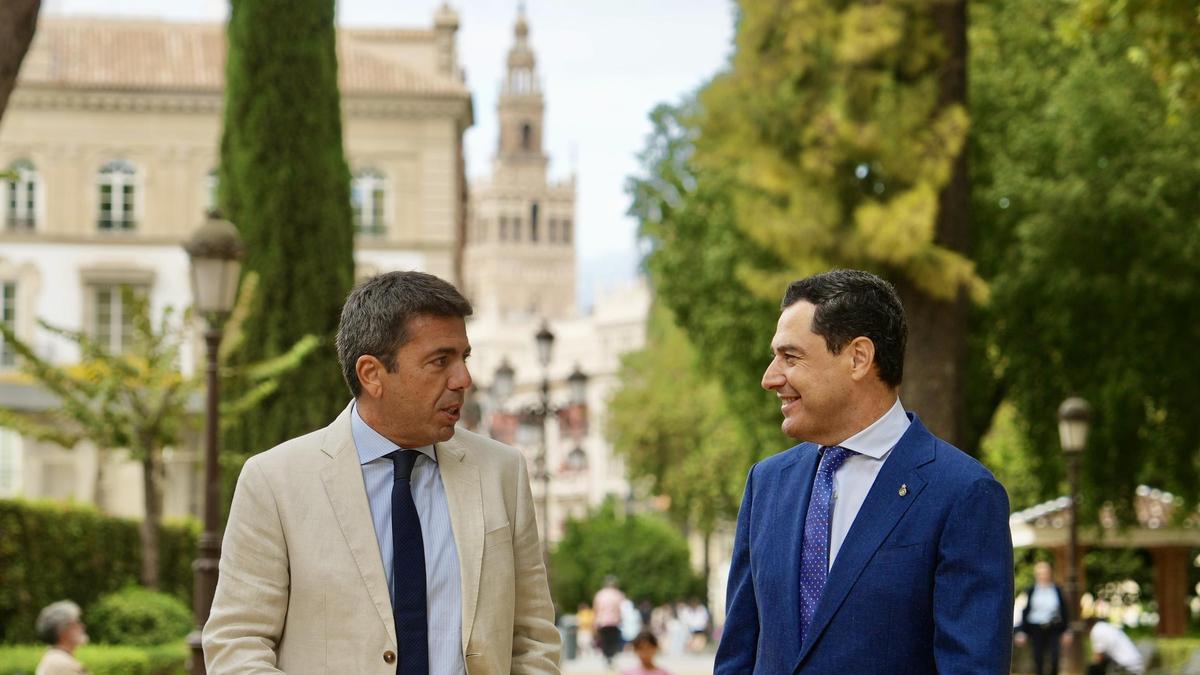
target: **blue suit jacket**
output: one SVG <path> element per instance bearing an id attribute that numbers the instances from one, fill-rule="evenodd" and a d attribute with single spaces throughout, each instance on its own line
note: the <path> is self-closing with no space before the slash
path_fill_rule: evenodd
<path id="1" fill-rule="evenodd" d="M 980 463 L 929 433 L 911 412 L 912 424 L 884 463 L 834 561 L 805 643 L 799 637 L 799 579 L 801 544 L 806 513 L 818 460 L 818 445 L 806 442 L 756 464 L 749 473 L 739 516 L 727 593 L 727 620 L 717 655 L 715 673 L 830 673 L 835 675 L 965 673 L 1008 674 L 1010 668 L 1013 598 L 1013 573 L 1008 498 L 1003 488 Z"/>

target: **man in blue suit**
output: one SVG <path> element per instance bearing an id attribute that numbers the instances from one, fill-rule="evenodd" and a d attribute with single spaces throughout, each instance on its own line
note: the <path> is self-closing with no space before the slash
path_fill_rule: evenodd
<path id="1" fill-rule="evenodd" d="M 805 442 L 756 464 L 749 473 L 739 516 L 727 593 L 727 618 L 716 661 L 715 673 L 948 674 L 1008 674 L 1010 666 L 1013 595 L 1012 555 L 1007 494 L 989 471 L 973 459 L 931 434 L 914 414 L 905 412 L 898 398 L 907 331 L 903 309 L 893 286 L 869 273 L 839 269 L 794 282 L 787 289 L 762 386 L 779 396 L 786 435 Z"/>

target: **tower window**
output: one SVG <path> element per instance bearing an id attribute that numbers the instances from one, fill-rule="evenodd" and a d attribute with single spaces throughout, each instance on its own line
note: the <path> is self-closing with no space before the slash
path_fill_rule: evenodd
<path id="1" fill-rule="evenodd" d="M 504 216 L 499 216 L 499 241 L 506 241 L 508 238 L 508 219 Z"/>
<path id="2" fill-rule="evenodd" d="M 531 205 L 530 214 L 530 240 L 536 243 L 539 239 L 539 204 L 535 202 Z"/>
<path id="3" fill-rule="evenodd" d="M 554 244 L 557 240 L 558 234 L 558 221 L 553 218 L 548 219 L 549 237 L 549 242 Z"/>
<path id="4" fill-rule="evenodd" d="M 521 226 L 522 222 L 520 217 L 515 217 L 512 222 L 513 230 L 512 228 L 513 241 L 519 242 L 521 239 Z"/>
<path id="5" fill-rule="evenodd" d="M 570 244 L 572 240 L 572 224 L 571 220 L 562 220 L 561 241 L 564 243 Z"/>
<path id="6" fill-rule="evenodd" d="M 532 149 L 532 125 L 528 122 L 523 122 L 521 129 L 521 146 L 522 150 L 528 151 Z"/>

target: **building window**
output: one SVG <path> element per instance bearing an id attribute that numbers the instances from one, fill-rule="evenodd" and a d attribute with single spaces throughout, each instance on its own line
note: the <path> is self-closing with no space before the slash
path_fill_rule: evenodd
<path id="1" fill-rule="evenodd" d="M 0 282 L 0 322 L 15 333 L 16 295 L 16 283 L 11 281 Z M 0 332 L 0 368 L 9 368 L 15 366 L 15 350 L 11 344 L 7 344 L 4 335 Z"/>
<path id="2" fill-rule="evenodd" d="M 205 181 L 205 187 L 206 203 L 205 210 L 210 212 L 218 209 L 219 199 L 219 175 L 218 170 L 214 168 L 207 173 Z"/>
<path id="3" fill-rule="evenodd" d="M 20 495 L 22 491 L 22 461 L 23 457 L 21 436 L 13 430 L 0 428 L 0 498 L 8 498 Z"/>
<path id="4" fill-rule="evenodd" d="M 521 127 L 521 144 L 522 150 L 528 151 L 531 150 L 532 144 L 532 127 L 530 123 L 524 122 Z"/>
<path id="5" fill-rule="evenodd" d="M 549 239 L 550 244 L 558 241 L 558 221 L 553 218 L 548 219 Z"/>
<path id="6" fill-rule="evenodd" d="M 535 242 L 539 241 L 539 204 L 535 202 L 531 205 L 530 212 L 530 241 Z"/>
<path id="7" fill-rule="evenodd" d="M 385 177 L 380 171 L 373 169 L 363 169 L 354 176 L 352 187 L 352 203 L 356 232 L 360 234 L 379 235 L 385 231 Z"/>
<path id="8" fill-rule="evenodd" d="M 513 241 L 519 242 L 521 239 L 521 228 L 522 222 L 520 217 L 514 217 L 512 223 L 512 237 Z"/>
<path id="9" fill-rule="evenodd" d="M 29 160 L 18 160 L 9 166 L 9 171 L 16 175 L 4 181 L 5 193 L 4 225 L 8 231 L 34 230 L 36 226 L 37 174 L 35 166 Z"/>
<path id="10" fill-rule="evenodd" d="M 135 228 L 135 184 L 136 172 L 133 165 L 123 160 L 115 160 L 103 165 L 99 177 L 99 210 L 98 225 L 99 229 L 108 231 L 131 230 Z"/>
<path id="11" fill-rule="evenodd" d="M 145 286 L 120 283 L 101 283 L 90 286 L 92 316 L 89 324 L 92 336 L 100 345 L 111 353 L 118 353 L 129 350 L 132 345 L 134 326 L 134 309 L 132 301 L 135 297 L 144 298 L 147 290 Z"/>
<path id="12" fill-rule="evenodd" d="M 570 244 L 572 240 L 572 224 L 571 220 L 567 219 L 562 221 L 561 226 L 561 240 L 563 243 Z"/>
<path id="13" fill-rule="evenodd" d="M 508 219 L 504 216 L 499 216 L 499 241 L 506 241 L 508 237 Z"/>

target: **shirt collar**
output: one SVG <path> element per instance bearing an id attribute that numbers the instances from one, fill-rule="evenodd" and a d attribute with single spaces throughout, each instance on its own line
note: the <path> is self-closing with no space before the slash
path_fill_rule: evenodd
<path id="1" fill-rule="evenodd" d="M 379 459 L 400 448 L 396 444 L 379 433 L 368 425 L 361 417 L 357 409 L 357 403 L 353 402 L 352 407 L 351 423 L 352 427 L 352 436 L 361 464 L 365 464 Z M 435 462 L 437 461 L 436 453 L 432 444 L 418 448 L 413 448 Z"/>
<path id="2" fill-rule="evenodd" d="M 893 406 L 883 415 L 872 424 L 838 445 L 854 452 L 877 459 L 882 459 L 898 442 L 907 430 L 911 423 L 898 397 Z"/>

